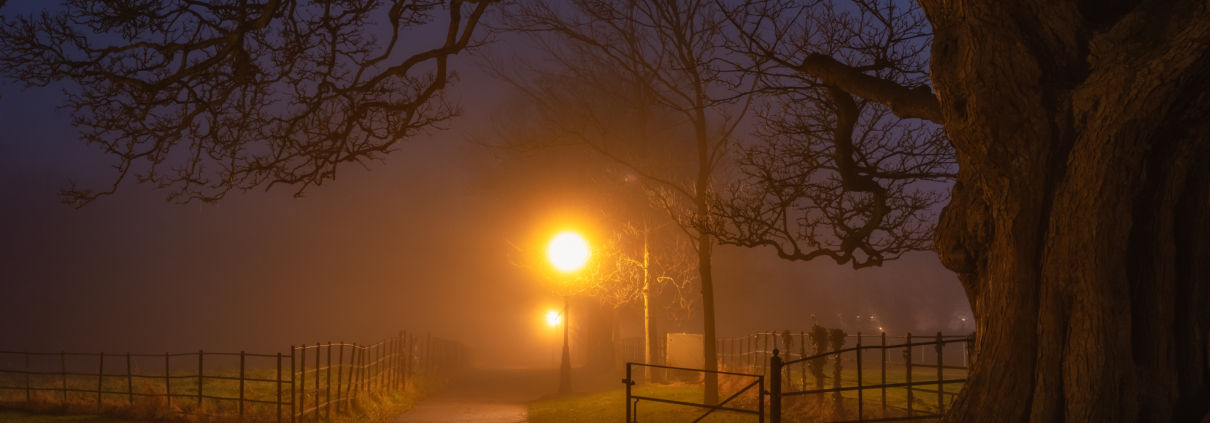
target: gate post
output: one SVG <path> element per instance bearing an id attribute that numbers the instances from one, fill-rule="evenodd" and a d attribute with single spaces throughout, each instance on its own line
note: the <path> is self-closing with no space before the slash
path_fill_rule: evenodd
<path id="1" fill-rule="evenodd" d="M 632 423 L 632 414 L 631 405 L 632 401 L 631 394 L 632 396 L 631 386 L 635 384 L 632 380 L 632 363 L 627 362 L 626 365 L 626 378 L 622 382 L 626 385 L 625 389 L 626 393 L 626 402 L 625 404 L 626 412 L 625 423 Z"/>
<path id="2" fill-rule="evenodd" d="M 779 349 L 773 349 L 773 355 L 770 359 L 770 423 L 781 423 L 781 402 L 782 380 L 782 360 L 779 356 Z"/>
<path id="3" fill-rule="evenodd" d="M 763 375 L 757 375 L 758 380 L 759 384 L 758 389 L 758 423 L 765 423 L 765 396 L 768 392 L 764 389 L 765 387 L 765 381 Z"/>

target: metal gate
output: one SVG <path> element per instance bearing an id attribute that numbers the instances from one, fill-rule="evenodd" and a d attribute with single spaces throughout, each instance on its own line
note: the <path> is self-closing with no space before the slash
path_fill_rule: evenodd
<path id="1" fill-rule="evenodd" d="M 966 379 L 944 379 L 944 369 L 967 369 L 959 366 L 945 366 L 943 360 L 943 345 L 950 343 L 966 343 L 974 341 L 969 338 L 947 339 L 938 332 L 935 341 L 925 342 L 913 342 L 910 333 L 905 344 L 893 345 L 885 345 L 885 341 L 880 345 L 862 345 L 859 332 L 856 347 L 833 351 L 783 362 L 777 349 L 773 349 L 773 355 L 770 359 L 770 423 L 782 423 L 782 397 L 814 394 L 835 393 L 849 391 L 857 391 L 857 419 L 828 422 L 832 423 L 858 423 L 934 419 L 942 418 L 945 408 L 945 394 L 957 394 L 944 391 L 944 384 L 965 383 Z M 783 392 L 782 387 L 783 370 L 790 365 L 833 356 L 839 359 L 840 355 L 849 352 L 856 353 L 857 375 L 857 386 Z M 906 382 L 899 383 L 863 385 L 862 350 L 881 350 L 885 362 L 885 350 L 889 349 L 904 348 L 906 352 L 911 347 L 932 345 L 936 350 L 937 361 L 935 365 L 912 363 L 911 353 L 905 354 Z M 886 388 L 907 388 L 907 416 L 866 419 L 864 415 L 864 391 L 872 389 L 881 389 L 885 408 Z M 937 413 L 916 414 L 912 408 L 914 391 L 937 393 Z M 934 368 L 938 371 L 936 380 L 912 382 L 912 368 L 917 367 Z M 913 388 L 917 386 L 936 386 L 936 391 Z M 885 375 L 885 363 L 882 369 Z"/>
<path id="2" fill-rule="evenodd" d="M 764 376 L 760 375 L 675 367 L 628 362 L 626 366 L 626 378 L 622 380 L 626 387 L 626 423 L 638 423 L 639 402 L 644 400 L 707 409 L 705 413 L 693 420 L 694 423 L 698 422 L 716 411 L 732 412 L 757 415 L 759 423 L 765 423 L 765 397 L 766 393 L 764 381 Z M 636 395 L 632 394 L 632 387 L 635 383 L 631 373 L 635 366 L 646 367 L 669 370 L 675 370 L 754 378 L 755 380 L 716 405 L 711 405 Z M 731 401 L 752 388 L 757 388 L 758 402 L 758 410 L 749 410 L 725 406 Z"/>
<path id="3" fill-rule="evenodd" d="M 769 391 L 765 390 L 764 375 L 750 374 L 645 364 L 630 362 L 626 363 L 626 379 L 622 380 L 626 387 L 626 423 L 638 423 L 639 401 L 652 401 L 708 409 L 693 422 L 700 421 L 716 411 L 732 412 L 756 415 L 760 423 L 764 423 L 767 411 L 770 423 L 782 423 L 782 398 L 803 395 L 848 392 L 857 391 L 857 420 L 836 420 L 828 423 L 862 423 L 938 419 L 945 413 L 947 394 L 952 399 L 958 391 L 947 392 L 944 388 L 947 384 L 966 383 L 966 378 L 945 379 L 944 370 L 968 370 L 967 366 L 948 366 L 944 364 L 944 345 L 954 343 L 965 343 L 969 346 L 974 341 L 972 337 L 944 336 L 938 333 L 934 339 L 926 342 L 913 342 L 911 334 L 907 335 L 905 344 L 887 345 L 885 333 L 879 345 L 862 345 L 860 332 L 857 334 L 857 346 L 783 362 L 778 349 L 774 349 L 769 362 Z M 631 372 L 635 366 L 755 378 L 752 382 L 718 404 L 713 405 L 634 395 L 631 388 L 635 383 Z M 791 365 L 808 363 L 812 360 L 832 358 L 839 359 L 845 353 L 854 353 L 856 357 L 856 386 L 809 390 L 805 389 L 805 369 L 803 376 L 803 389 L 798 391 L 783 391 L 783 374 Z M 895 383 L 886 383 L 886 350 L 904 349 L 905 382 Z M 877 350 L 881 357 L 882 384 L 864 385 L 862 357 L 868 350 Z M 903 388 L 907 390 L 906 416 L 886 417 L 888 388 Z M 879 417 L 865 418 L 866 390 L 881 390 L 883 415 Z M 729 402 L 753 388 L 757 389 L 757 410 L 749 410 L 726 406 Z M 936 411 L 912 409 L 916 392 L 935 394 L 937 398 Z M 910 348 L 933 346 L 936 352 L 936 363 L 913 362 Z M 912 381 L 913 368 L 936 369 L 936 380 Z M 768 396 L 769 406 L 764 405 Z"/>

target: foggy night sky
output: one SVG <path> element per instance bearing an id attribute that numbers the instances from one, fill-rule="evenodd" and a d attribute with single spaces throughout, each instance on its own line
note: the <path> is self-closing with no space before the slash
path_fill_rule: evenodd
<path id="1" fill-rule="evenodd" d="M 488 77 L 462 56 L 450 61 L 462 78 L 451 87 L 450 96 L 466 113 L 453 121 L 451 130 L 415 138 L 367 171 L 355 165 L 340 168 L 336 182 L 309 190 L 305 198 L 295 199 L 289 186 L 231 194 L 219 205 L 165 203 L 166 193 L 127 180 L 116 193 L 75 211 L 55 194 L 71 180 L 99 189 L 111 181 L 113 160 L 79 140 L 65 110 L 55 110 L 62 99 L 62 86 L 22 91 L 14 81 L 0 81 L 0 350 L 137 352 L 220 351 L 278 352 L 293 344 L 334 341 L 375 342 L 405 329 L 461 341 L 482 352 L 490 347 L 495 365 L 547 365 L 553 331 L 543 323 L 543 315 L 559 301 L 527 273 L 508 262 L 511 245 L 549 223 L 564 195 L 540 182 L 500 190 L 495 157 L 469 139 L 492 140 L 491 119 L 511 92 L 506 84 Z M 955 275 L 941 266 L 934 252 L 914 253 L 879 268 L 856 270 L 827 261 L 793 263 L 780 260 L 769 250 L 721 246 L 714 251 L 719 337 L 730 337 L 758 331 L 809 329 L 813 313 L 824 326 L 835 326 L 837 313 L 875 315 L 889 334 L 969 333 L 972 329 L 968 304 Z M 35 11 L 39 2 L 13 0 L 2 13 L 6 15 Z M 700 332 L 700 323 L 682 328 L 663 326 L 660 330 Z M 622 330 L 638 334 L 638 320 L 630 319 Z M 539 170 L 535 173 L 553 182 L 559 175 Z"/>

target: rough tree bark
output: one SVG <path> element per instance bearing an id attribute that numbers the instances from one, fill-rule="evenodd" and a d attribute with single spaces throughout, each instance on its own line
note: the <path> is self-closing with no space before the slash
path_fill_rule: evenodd
<path id="1" fill-rule="evenodd" d="M 944 265 L 958 274 L 976 317 L 978 330 L 973 365 L 968 382 L 944 422 L 1210 422 L 1210 212 L 1210 69 L 1210 4 L 1204 1 L 979 1 L 919 0 L 934 28 L 930 75 L 937 92 L 890 85 L 830 59 L 813 54 L 800 69 L 844 90 L 890 105 L 897 115 L 942 122 L 959 155 L 960 170 L 951 201 L 942 214 L 934 243 Z"/>
<path id="2" fill-rule="evenodd" d="M 944 0 L 919 0 L 934 27 L 932 76 L 944 125 L 959 154 L 960 172 L 951 203 L 942 216 L 935 243 L 944 265 L 958 273 L 977 319 L 976 358 L 969 382 L 944 422 L 1204 422 L 1210 406 L 1210 374 L 1207 370 L 1210 322 L 1210 212 L 1210 164 L 1207 158 L 1210 130 L 1210 7 L 1205 1 L 1164 2 L 1131 0 L 1102 2 L 1037 0 L 953 2 Z"/>

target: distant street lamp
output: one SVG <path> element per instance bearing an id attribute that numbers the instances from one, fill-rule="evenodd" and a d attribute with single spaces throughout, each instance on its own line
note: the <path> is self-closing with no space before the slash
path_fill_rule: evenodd
<path id="1" fill-rule="evenodd" d="M 546 317 L 547 323 L 552 327 L 558 326 L 562 320 L 562 315 L 557 311 L 551 311 L 547 312 Z M 553 344 L 552 347 L 551 364 L 554 364 L 555 360 L 555 352 L 557 348 L 557 344 Z"/>
<path id="2" fill-rule="evenodd" d="M 573 232 L 565 232 L 558 235 L 552 240 L 547 249 L 547 256 L 555 268 L 565 273 L 575 272 L 584 266 L 591 254 L 588 244 L 581 236 Z M 571 394 L 571 375 L 569 345 L 568 341 L 569 313 L 569 295 L 564 295 L 565 303 L 563 314 L 564 320 L 564 342 L 562 352 L 562 360 L 560 368 L 560 379 L 559 394 Z"/>

